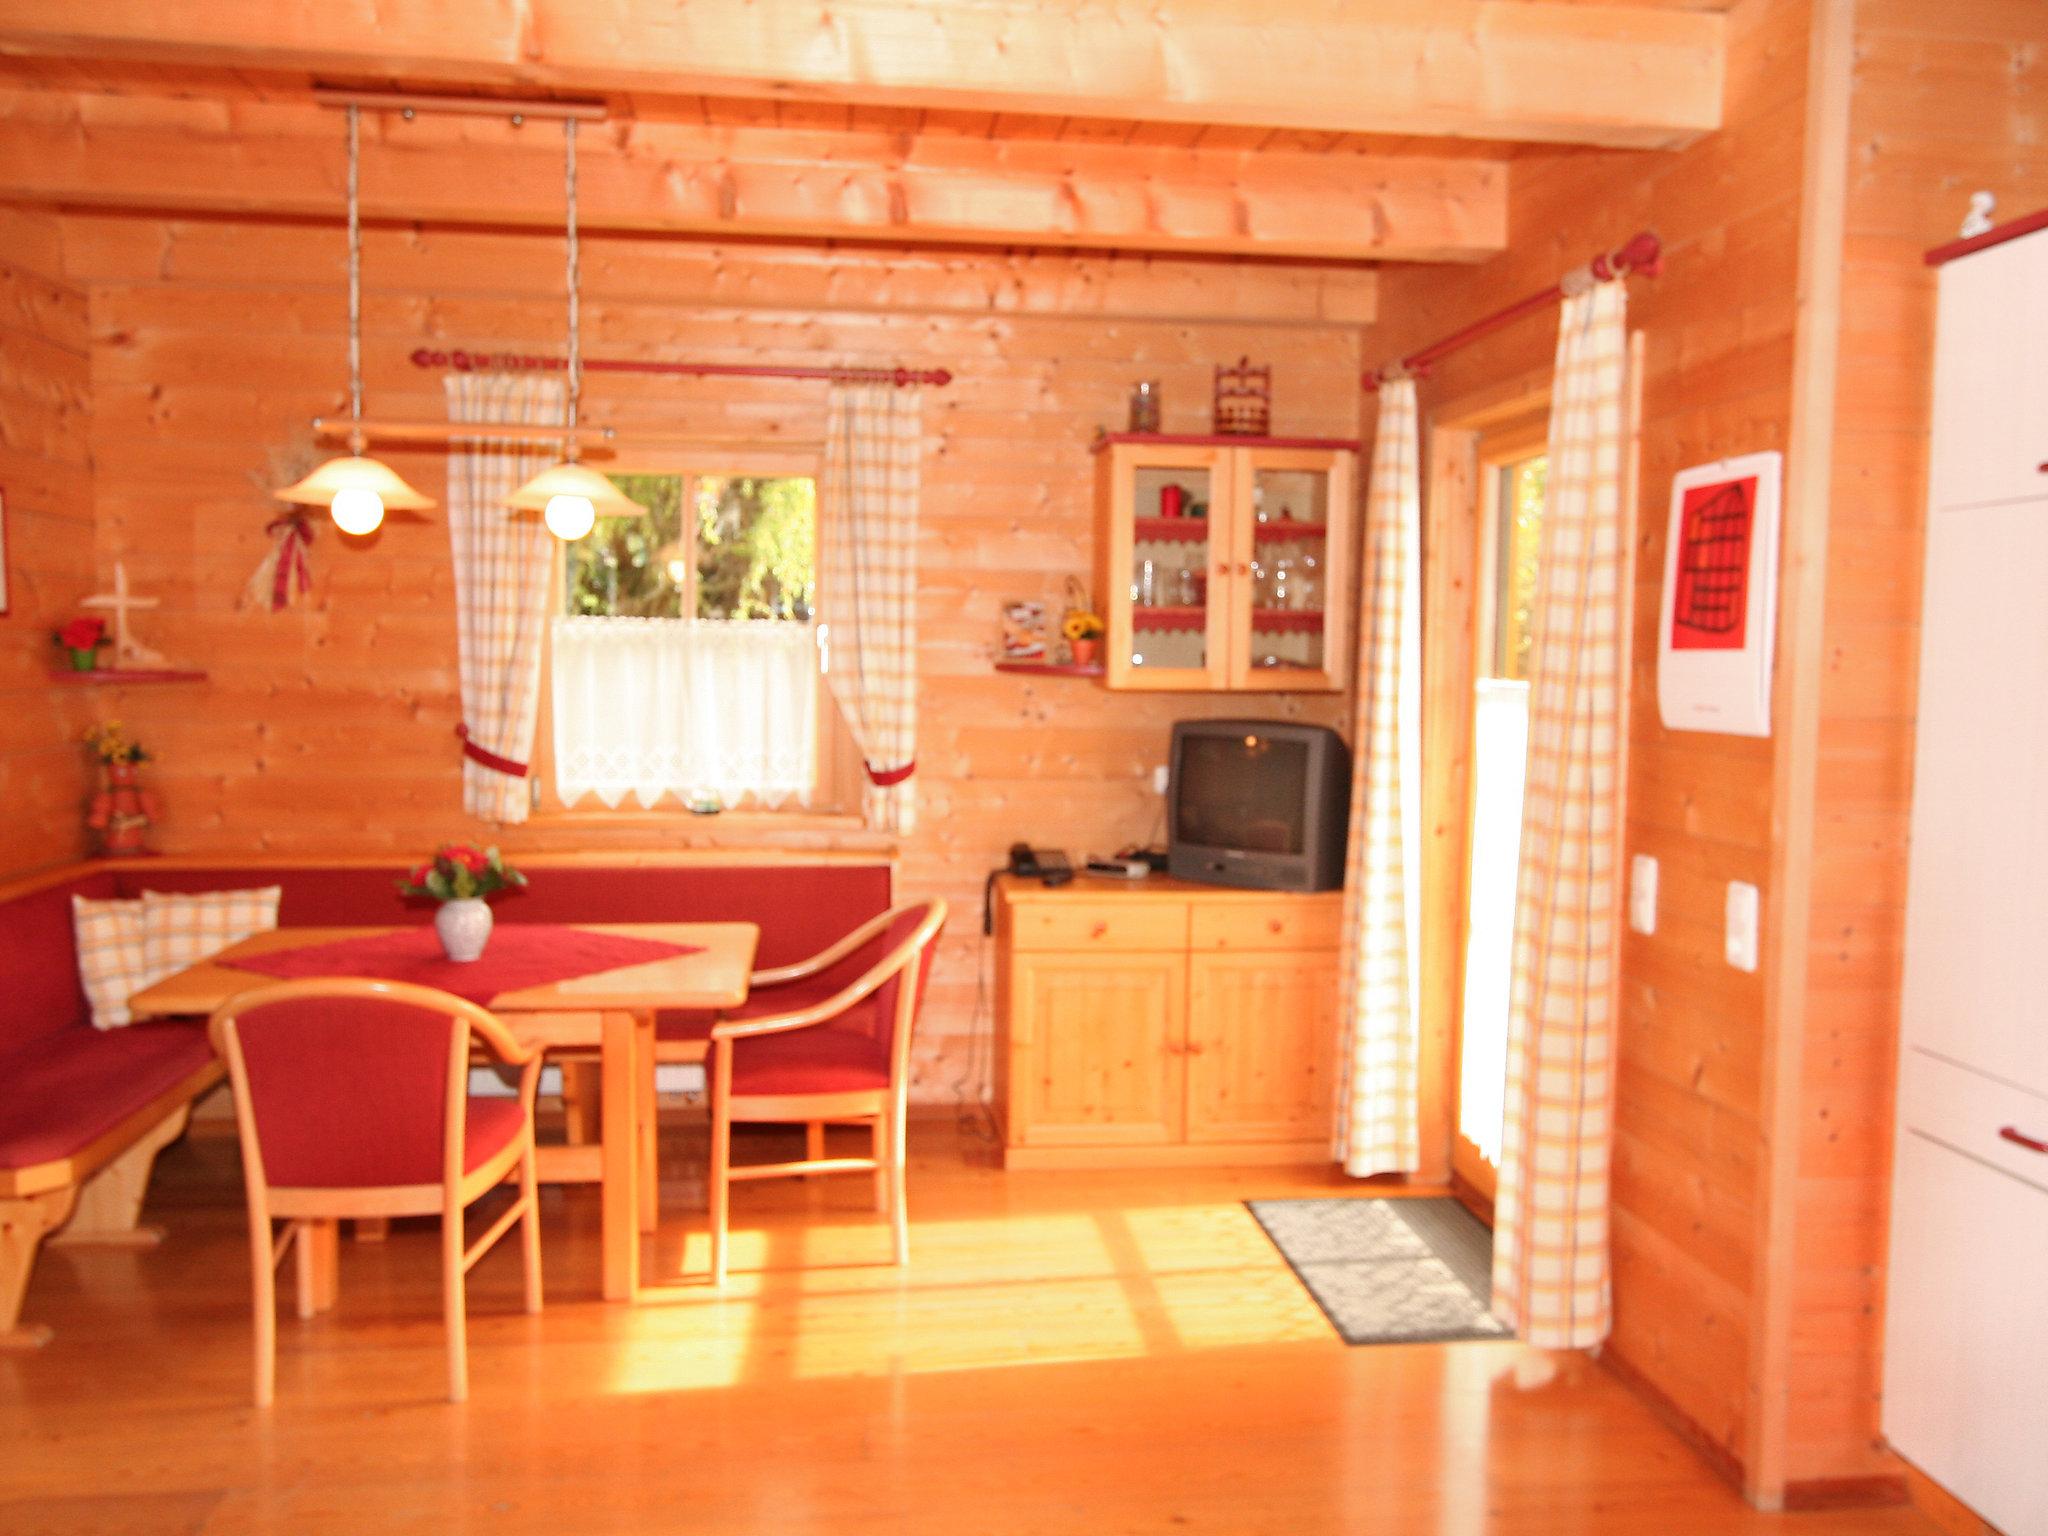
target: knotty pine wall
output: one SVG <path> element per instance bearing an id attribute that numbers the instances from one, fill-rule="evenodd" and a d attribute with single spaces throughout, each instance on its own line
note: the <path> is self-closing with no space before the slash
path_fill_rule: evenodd
<path id="1" fill-rule="evenodd" d="M 91 785 L 81 736 L 93 704 L 83 687 L 52 687 L 47 669 L 62 658 L 51 642 L 51 630 L 73 614 L 73 600 L 91 591 L 94 574 L 88 435 L 89 414 L 87 308 L 84 292 L 62 280 L 61 226 L 56 217 L 6 209 L 0 215 L 0 472 L 9 604 L 0 621 L 0 876 L 74 858 L 83 851 L 82 805 Z"/>
<path id="2" fill-rule="evenodd" d="M 954 902 L 919 1050 L 920 1093 L 941 1100 L 975 1090 L 987 1067 L 975 1047 L 981 882 L 1018 838 L 1084 853 L 1156 835 L 1159 803 L 1148 784 L 1177 716 L 1252 711 L 1340 722 L 1341 699 L 1111 695 L 1088 682 L 1023 680 L 990 670 L 999 602 L 1009 596 L 1058 602 L 1062 581 L 1091 564 L 1091 433 L 1121 424 L 1132 379 L 1162 379 L 1168 430 L 1206 430 L 1212 364 L 1247 354 L 1276 364 L 1276 429 L 1341 437 L 1357 430 L 1358 320 L 1370 317 L 1371 277 L 1314 269 L 1027 256 L 724 249 L 651 238 L 590 238 L 584 248 L 584 324 L 590 354 L 752 362 L 944 365 L 957 381 L 927 394 L 920 600 L 921 824 L 900 850 L 900 890 Z M 99 566 L 124 558 L 136 586 L 165 600 L 147 635 L 174 660 L 210 669 L 207 685 L 131 691 L 117 702 L 160 758 L 151 776 L 166 805 L 157 841 L 166 851 L 389 852 L 395 864 L 442 838 L 496 836 L 459 811 L 457 658 L 445 527 L 394 521 L 360 549 L 320 534 L 311 602 L 281 615 L 235 607 L 264 546 L 266 454 L 343 404 L 342 247 L 336 227 L 82 215 L 66 223 L 68 270 L 89 292 Z M 441 376 L 407 361 L 416 346 L 561 350 L 561 242 L 519 233 L 371 230 L 364 261 L 367 407 L 377 417 L 446 419 Z M 824 430 L 824 388 L 818 384 L 593 375 L 586 410 L 634 439 L 816 447 Z M 685 816 L 663 825 L 528 827 L 498 837 L 509 848 L 662 847 L 763 837 Z M 391 454 L 395 467 L 438 499 L 446 476 L 438 454 Z M 867 835 L 824 829 L 775 841 L 866 846 Z M 1262 318 L 1229 323 L 1199 317 L 1237 310 Z"/>
<path id="3" fill-rule="evenodd" d="M 1912 762 L 1936 280 L 1923 252 L 1955 237 L 1973 190 L 1996 191 L 2001 221 L 2048 206 L 2048 20 L 2036 0 L 1990 0 L 1962 7 L 1939 0 L 1857 0 L 1850 110 L 1846 222 L 1818 763 L 1796 1221 L 1793 1360 L 1789 1381 L 1787 1472 L 1794 1482 L 1854 1475 L 1872 1468 L 1881 1393 L 1881 1319 Z"/>
<path id="4" fill-rule="evenodd" d="M 1758 884 L 1769 921 L 1773 742 L 1665 731 L 1656 720 L 1654 660 L 1663 521 L 1671 476 L 1684 466 L 1788 444 L 1807 54 L 1804 0 L 1745 0 L 1732 11 L 1726 128 L 1680 153 L 1584 152 L 1518 160 L 1512 182 L 1509 252 L 1476 269 L 1389 269 L 1382 274 L 1381 319 L 1365 336 L 1371 362 L 1396 357 L 1556 280 L 1559 273 L 1647 227 L 1664 239 L 1665 275 L 1630 281 L 1630 326 L 1646 332 L 1641 498 L 1637 511 L 1635 656 L 1626 846 L 1661 861 L 1657 934 L 1626 936 L 1613 1161 L 1612 1239 L 1615 1328 L 1607 1352 L 1672 1403 L 1731 1471 L 1745 1456 L 1764 1012 L 1761 980 L 1722 961 L 1722 893 L 1731 879 Z M 1445 361 L 1419 388 L 1423 414 L 1552 365 L 1557 325 L 1551 316 L 1522 323 Z"/>

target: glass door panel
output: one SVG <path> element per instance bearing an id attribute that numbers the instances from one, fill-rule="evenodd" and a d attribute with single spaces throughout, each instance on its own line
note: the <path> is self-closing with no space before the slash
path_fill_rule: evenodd
<path id="1" fill-rule="evenodd" d="M 1207 464 L 1140 463 L 1130 467 L 1129 561 L 1122 575 L 1131 614 L 1122 661 L 1136 672 L 1208 672 L 1211 660 L 1209 605 L 1212 552 L 1213 477 Z"/>
<path id="2" fill-rule="evenodd" d="M 1333 686 L 1342 624 L 1332 625 L 1330 594 L 1341 589 L 1342 573 L 1333 568 L 1333 551 L 1340 541 L 1332 538 L 1333 506 L 1349 494 L 1349 476 L 1339 470 L 1337 457 L 1329 453 L 1273 451 L 1256 455 L 1248 477 L 1248 566 L 1244 573 L 1247 633 L 1239 685 L 1265 689 L 1322 688 Z"/>

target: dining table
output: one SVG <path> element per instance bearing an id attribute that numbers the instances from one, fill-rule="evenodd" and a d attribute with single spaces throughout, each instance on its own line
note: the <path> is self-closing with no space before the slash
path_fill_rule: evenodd
<path id="1" fill-rule="evenodd" d="M 553 1052 L 598 1052 L 601 1097 L 598 1144 L 537 1148 L 537 1171 L 546 1182 L 598 1182 L 601 1190 L 602 1284 L 605 1299 L 631 1301 L 641 1294 L 640 1242 L 643 1230 L 653 1230 L 656 1213 L 651 1083 L 656 1013 L 665 1010 L 723 1010 L 745 1003 L 759 937 L 758 925 L 742 922 L 565 924 L 580 933 L 648 940 L 675 950 L 660 957 L 524 985 L 474 999 L 499 1016 L 519 1041 Z M 352 941 L 378 941 L 419 931 L 387 926 L 279 928 L 255 934 L 132 995 L 129 1006 L 136 1017 L 208 1016 L 224 1004 L 280 979 L 239 962 L 288 965 L 287 952 L 335 949 L 343 955 Z M 313 954 L 289 975 L 327 975 Z M 499 925 L 499 935 L 520 925 Z"/>

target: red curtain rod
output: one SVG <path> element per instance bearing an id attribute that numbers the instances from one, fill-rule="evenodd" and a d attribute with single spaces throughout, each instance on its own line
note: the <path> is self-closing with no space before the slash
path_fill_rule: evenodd
<path id="1" fill-rule="evenodd" d="M 915 370 L 900 368 L 787 367 L 585 358 L 582 364 L 585 371 L 697 376 L 727 376 L 823 380 L 838 383 L 881 383 L 897 387 L 946 386 L 953 378 L 946 369 Z M 422 347 L 411 353 L 411 361 L 419 368 L 443 368 L 461 372 L 488 370 L 560 371 L 566 367 L 566 360 L 558 356 L 499 352 L 474 352 L 463 349 L 439 350 Z"/>
<path id="2" fill-rule="evenodd" d="M 1521 300 L 1399 360 L 1393 367 L 1416 377 L 1426 376 L 1432 363 L 1516 321 L 1560 301 L 1564 291 L 1562 282 Z M 1661 271 L 1661 242 L 1655 234 L 1642 231 L 1616 251 L 1596 254 L 1589 264 L 1593 277 L 1603 281 L 1632 272 L 1654 277 Z M 1375 392 L 1390 369 L 1384 368 L 1366 374 L 1363 381 L 1366 391 Z"/>

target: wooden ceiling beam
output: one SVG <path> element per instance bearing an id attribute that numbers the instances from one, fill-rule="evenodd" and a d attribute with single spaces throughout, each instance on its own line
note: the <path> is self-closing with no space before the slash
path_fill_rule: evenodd
<path id="1" fill-rule="evenodd" d="M 584 127 L 579 137 L 579 214 L 588 228 L 717 236 L 1041 246 L 1350 260 L 1480 260 L 1503 249 L 1507 235 L 1506 166 L 1478 159 L 1185 150 L 1156 147 L 620 121 Z M 163 98 L 0 91 L 0 202 L 248 216 L 336 216 L 341 205 L 345 158 L 340 116 L 307 103 L 211 103 Z M 563 219 L 561 134 L 552 125 L 379 114 L 365 121 L 360 195 L 367 218 L 558 229 Z"/>
<path id="2" fill-rule="evenodd" d="M 1047 7 L 1034 0 L 835 0 L 830 4 L 772 0 L 456 0 L 276 0 L 249 6 L 210 0 L 0 0 L 0 53 L 219 67 L 306 70 L 316 75 L 501 88 L 710 94 L 1123 119 L 1646 147 L 1676 147 L 1721 124 L 1725 18 L 1717 13 L 1629 4 L 1591 6 L 1548 0 L 1082 0 Z"/>

